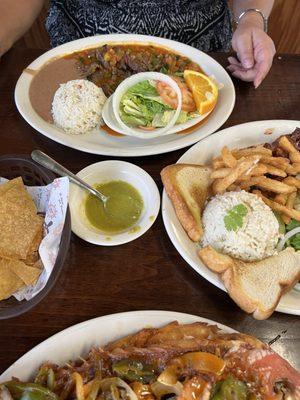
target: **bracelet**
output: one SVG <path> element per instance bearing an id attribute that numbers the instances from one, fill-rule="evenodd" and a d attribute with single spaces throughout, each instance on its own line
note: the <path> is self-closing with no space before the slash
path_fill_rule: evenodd
<path id="1" fill-rule="evenodd" d="M 238 24 L 241 19 L 246 13 L 251 12 L 255 12 L 259 14 L 262 17 L 263 21 L 263 29 L 267 34 L 268 26 L 268 19 L 263 13 L 261 10 L 255 8 L 251 8 L 244 10 L 238 17 L 235 24 Z"/>

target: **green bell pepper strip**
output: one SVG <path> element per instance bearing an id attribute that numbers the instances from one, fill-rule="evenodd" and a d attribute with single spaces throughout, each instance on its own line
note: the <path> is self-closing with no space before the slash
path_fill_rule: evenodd
<path id="1" fill-rule="evenodd" d="M 239 400 L 248 400 L 248 390 L 247 385 L 243 382 L 231 376 L 223 381 L 217 383 L 214 389 L 214 392 L 210 400 L 230 400 L 234 399 Z"/>
<path id="2" fill-rule="evenodd" d="M 25 383 L 17 381 L 12 380 L 4 383 L 3 384 L 9 391 L 15 400 L 57 400 L 59 399 L 57 395 L 47 388 L 44 387 L 39 384 L 35 383 Z"/>
<path id="3" fill-rule="evenodd" d="M 154 370 L 151 366 L 143 364 L 142 362 L 128 359 L 124 359 L 113 364 L 112 369 L 118 376 L 126 381 L 132 382 L 137 381 L 144 383 L 149 383 L 155 379 L 155 374 Z"/>

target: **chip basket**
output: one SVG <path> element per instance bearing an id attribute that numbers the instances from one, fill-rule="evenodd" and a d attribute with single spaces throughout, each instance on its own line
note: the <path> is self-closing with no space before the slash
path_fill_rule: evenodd
<path id="1" fill-rule="evenodd" d="M 0 320 L 17 316 L 26 312 L 39 303 L 49 292 L 55 284 L 62 270 L 69 246 L 71 233 L 71 221 L 69 207 L 67 210 L 65 222 L 63 230 L 57 258 L 52 272 L 45 287 L 34 297 L 30 300 L 18 301 L 12 296 L 5 300 L 0 301 Z M 24 184 L 28 186 L 41 186 L 49 184 L 55 179 L 55 175 L 51 172 L 35 163 L 29 156 L 23 155 L 6 155 L 4 156 L 0 156 L 0 176 L 8 179 L 12 179 L 19 176 L 23 178 Z"/>

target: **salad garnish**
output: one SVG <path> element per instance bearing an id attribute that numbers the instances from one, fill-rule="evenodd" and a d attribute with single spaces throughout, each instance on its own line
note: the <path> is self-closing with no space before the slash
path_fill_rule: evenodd
<path id="1" fill-rule="evenodd" d="M 232 208 L 226 215 L 224 218 L 224 223 L 227 230 L 228 231 L 236 231 L 243 226 L 243 220 L 246 215 L 247 215 L 248 211 L 247 207 L 244 204 L 240 203 Z"/>
<path id="2" fill-rule="evenodd" d="M 157 89 L 156 81 L 146 80 L 136 84 L 129 89 L 123 96 L 120 103 L 120 117 L 125 124 L 135 127 L 139 127 L 147 129 L 153 129 L 163 127 L 167 125 L 174 115 L 176 107 L 174 108 L 164 100 L 162 96 Z M 181 110 L 178 118 L 175 124 L 181 124 L 199 115 L 196 111 L 190 112 Z M 174 93 L 175 101 L 176 103 L 176 93 Z M 172 90 L 169 86 L 169 90 L 172 91 Z"/>

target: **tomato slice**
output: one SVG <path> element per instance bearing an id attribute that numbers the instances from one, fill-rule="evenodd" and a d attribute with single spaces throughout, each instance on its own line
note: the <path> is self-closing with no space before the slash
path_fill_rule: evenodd
<path id="1" fill-rule="evenodd" d="M 187 112 L 191 112 L 196 111 L 196 105 L 193 98 L 192 94 L 189 89 L 188 86 L 177 77 L 171 75 L 171 77 L 178 85 L 181 91 L 182 95 L 182 110 Z M 176 109 L 178 104 L 176 92 L 167 84 L 161 81 L 156 81 L 156 88 L 160 96 L 164 102 L 174 109 Z"/>

